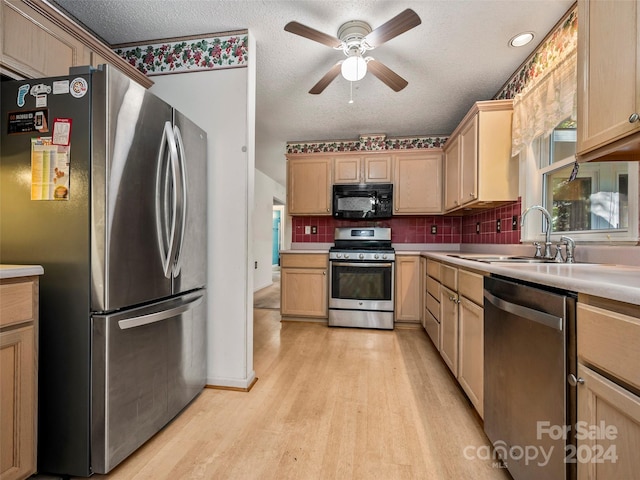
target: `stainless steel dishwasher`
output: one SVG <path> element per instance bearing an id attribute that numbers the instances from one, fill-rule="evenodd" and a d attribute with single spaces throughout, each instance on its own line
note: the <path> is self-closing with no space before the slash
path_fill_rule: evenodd
<path id="1" fill-rule="evenodd" d="M 484 290 L 484 358 L 485 362 L 484 389 L 484 429 L 494 448 L 492 453 L 503 462 L 515 480 L 540 479 L 575 479 L 576 465 L 566 461 L 575 446 L 576 400 L 576 388 L 568 383 L 568 375 L 577 371 L 575 332 L 576 294 L 496 276 L 485 277 Z"/>

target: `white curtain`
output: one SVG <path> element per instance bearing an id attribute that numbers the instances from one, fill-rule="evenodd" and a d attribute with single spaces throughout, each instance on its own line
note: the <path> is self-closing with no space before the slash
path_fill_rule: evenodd
<path id="1" fill-rule="evenodd" d="M 577 88 L 576 65 L 576 51 L 574 50 L 561 63 L 542 78 L 514 97 L 512 129 L 512 156 L 516 156 L 522 151 L 528 148 L 536 137 L 550 134 L 559 123 L 567 118 L 576 119 L 576 94 Z"/>

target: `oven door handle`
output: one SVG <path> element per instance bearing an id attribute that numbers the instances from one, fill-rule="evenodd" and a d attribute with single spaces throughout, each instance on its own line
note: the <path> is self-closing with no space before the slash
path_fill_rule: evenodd
<path id="1" fill-rule="evenodd" d="M 378 263 L 360 262 L 345 262 L 332 260 L 330 261 L 341 266 L 354 267 L 391 267 L 393 263 L 389 262 L 384 263 L 382 262 Z"/>

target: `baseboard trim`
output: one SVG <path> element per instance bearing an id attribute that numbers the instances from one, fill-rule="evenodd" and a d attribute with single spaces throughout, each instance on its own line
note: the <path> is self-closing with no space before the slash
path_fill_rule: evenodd
<path id="1" fill-rule="evenodd" d="M 239 387 L 229 386 L 215 385 L 205 384 L 205 388 L 209 389 L 224 390 L 230 391 L 249 392 L 253 387 L 258 380 L 258 377 L 254 377 L 253 381 L 252 381 L 248 387 Z"/>

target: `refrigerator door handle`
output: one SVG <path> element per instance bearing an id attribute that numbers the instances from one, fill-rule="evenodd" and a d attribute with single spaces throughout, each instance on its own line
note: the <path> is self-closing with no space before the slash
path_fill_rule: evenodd
<path id="1" fill-rule="evenodd" d="M 194 298 L 190 298 L 179 305 L 168 310 L 141 315 L 131 318 L 124 319 L 118 321 L 118 325 L 121 330 L 124 330 L 138 327 L 154 323 L 171 318 L 188 311 L 192 309 L 202 301 L 203 295 L 201 294 Z"/>
<path id="2" fill-rule="evenodd" d="M 184 145 L 179 127 L 175 124 L 174 129 L 174 136 L 177 145 L 178 159 L 178 164 L 180 172 L 179 179 L 181 183 L 182 196 L 179 198 L 178 209 L 180 221 L 179 231 L 175 233 L 179 235 L 176 250 L 176 255 L 173 276 L 176 277 L 180 274 L 181 266 L 181 256 L 184 239 L 186 225 L 187 211 L 188 206 L 187 201 L 187 176 L 185 156 Z"/>
<path id="3" fill-rule="evenodd" d="M 172 270 L 172 260 L 175 256 L 176 246 L 175 238 L 176 230 L 176 217 L 178 193 L 175 188 L 178 164 L 176 146 L 174 141 L 171 122 L 167 121 L 164 126 L 160 149 L 157 162 L 156 187 L 156 217 L 157 237 L 160 248 L 161 257 L 164 274 L 166 278 L 171 278 Z M 165 153 L 168 146 L 170 162 L 165 169 Z M 167 221 L 167 212 L 170 216 L 170 221 Z M 170 195 L 170 205 L 166 198 Z M 166 226 L 170 222 L 169 232 Z M 167 175 L 170 170 L 171 178 Z"/>

